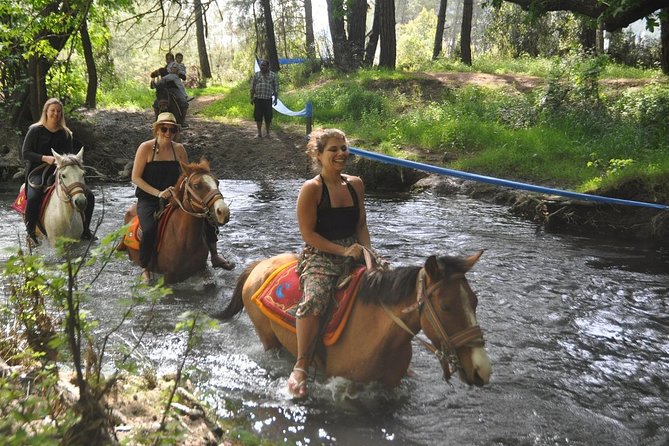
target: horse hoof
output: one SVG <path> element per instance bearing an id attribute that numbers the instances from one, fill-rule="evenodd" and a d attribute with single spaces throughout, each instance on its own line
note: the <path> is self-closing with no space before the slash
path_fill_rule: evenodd
<path id="1" fill-rule="evenodd" d="M 142 282 L 146 284 L 150 284 L 152 279 L 151 272 L 147 270 L 144 270 L 142 274 Z"/>
<path id="2" fill-rule="evenodd" d="M 224 258 L 221 256 L 212 256 L 211 261 L 212 267 L 217 268 L 222 268 L 226 270 L 230 270 L 234 269 L 236 265 L 233 261 L 229 261 Z"/>

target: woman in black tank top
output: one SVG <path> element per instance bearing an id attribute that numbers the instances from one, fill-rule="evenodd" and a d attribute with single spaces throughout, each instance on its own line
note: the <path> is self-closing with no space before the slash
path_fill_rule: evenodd
<path id="1" fill-rule="evenodd" d="M 172 113 L 166 112 L 158 115 L 157 119 L 153 126 L 154 139 L 143 142 L 138 148 L 134 160 L 131 179 L 136 186 L 137 212 L 142 230 L 142 238 L 140 244 L 140 264 L 144 268 L 143 275 L 146 281 L 150 280 L 150 273 L 148 268 L 154 253 L 157 233 L 157 223 L 154 216 L 155 212 L 160 206 L 160 199 L 168 199 L 172 193 L 173 187 L 181 174 L 180 162 L 188 163 L 188 157 L 183 144 L 174 141 L 179 129 L 176 119 Z M 210 252 L 212 265 L 229 269 L 234 268 L 234 263 L 228 261 L 218 254 L 216 245 L 218 229 L 208 224 L 205 227 L 205 234 Z"/>
<path id="2" fill-rule="evenodd" d="M 367 226 L 364 202 L 364 185 L 360 178 L 343 173 L 349 153 L 345 134 L 338 129 L 324 129 L 311 133 L 306 153 L 311 157 L 320 174 L 302 184 L 297 203 L 297 220 L 305 246 L 300 256 L 297 269 L 303 296 L 297 310 L 297 360 L 288 382 L 288 390 L 294 398 L 306 397 L 306 379 L 319 328 L 320 318 L 326 312 L 338 281 L 352 261 L 362 261 L 364 248 L 370 248 L 370 238 Z"/>

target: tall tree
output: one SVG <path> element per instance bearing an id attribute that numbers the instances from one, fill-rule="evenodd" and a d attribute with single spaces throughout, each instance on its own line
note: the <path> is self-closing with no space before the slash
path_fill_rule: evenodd
<path id="1" fill-rule="evenodd" d="M 308 58 L 312 59 L 316 59 L 316 53 L 314 32 L 313 21 L 313 13 L 312 4 L 311 0 L 304 0 L 305 20 L 305 30 L 306 50 Z"/>
<path id="2" fill-rule="evenodd" d="M 363 62 L 363 66 L 368 67 L 372 67 L 376 53 L 379 37 L 380 32 L 381 10 L 378 0 L 377 0 L 375 4 L 372 27 L 369 34 L 368 41 L 366 46 L 364 59 Z"/>
<path id="3" fill-rule="evenodd" d="M 203 6 L 200 0 L 194 0 L 193 7 L 194 5 L 194 10 L 196 30 L 196 34 L 199 62 L 203 79 L 210 79 L 212 76 L 206 42 L 205 12 L 206 10 Z"/>
<path id="4" fill-rule="evenodd" d="M 351 54 L 357 66 L 362 66 L 362 62 L 364 58 L 366 27 L 367 10 L 368 6 L 366 0 L 348 0 L 347 18 L 348 36 L 348 40 L 351 50 Z"/>
<path id="5" fill-rule="evenodd" d="M 660 14 L 660 29 L 661 51 L 661 67 L 664 74 L 669 75 L 669 7 L 663 9 Z"/>
<path id="6" fill-rule="evenodd" d="M 271 13 L 271 7 L 270 0 L 260 0 L 263 14 L 263 18 L 265 46 L 267 52 L 266 56 L 270 64 L 270 69 L 275 72 L 280 71 L 280 66 L 278 58 L 278 54 L 274 29 L 274 24 Z"/>
<path id="7" fill-rule="evenodd" d="M 380 15 L 380 49 L 379 66 L 387 68 L 394 69 L 396 65 L 396 54 L 395 5 L 394 0 L 377 0 L 378 4 L 381 8 Z"/>
<path id="8" fill-rule="evenodd" d="M 437 19 L 436 29 L 435 36 L 432 59 L 435 60 L 441 55 L 442 51 L 446 16 L 448 0 L 440 0 L 440 4 Z"/>
<path id="9" fill-rule="evenodd" d="M 463 8 L 461 28 L 461 49 L 460 53 L 461 61 L 467 65 L 471 66 L 472 62 L 471 51 L 471 32 L 472 24 L 473 4 L 473 0 L 463 0 Z"/>
<path id="10" fill-rule="evenodd" d="M 346 72 L 355 70 L 359 67 L 353 58 L 353 53 L 351 50 L 345 30 L 345 18 L 344 4 L 343 0 L 326 0 L 328 12 L 328 19 L 333 48 L 334 62 L 339 69 Z"/>
<path id="11" fill-rule="evenodd" d="M 80 34 L 87 71 L 88 79 L 85 103 L 86 107 L 93 109 L 96 109 L 96 98 L 98 83 L 98 79 L 97 68 L 93 54 L 93 48 L 89 34 L 87 20 L 84 20 L 81 26 Z"/>

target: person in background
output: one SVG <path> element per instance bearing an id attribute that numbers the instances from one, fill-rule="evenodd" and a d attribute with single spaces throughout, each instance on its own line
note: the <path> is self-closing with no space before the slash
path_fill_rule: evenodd
<path id="1" fill-rule="evenodd" d="M 50 98 L 44 104 L 40 120 L 30 126 L 24 140 L 22 148 L 22 157 L 26 162 L 25 192 L 27 200 L 25 214 L 25 220 L 28 243 L 36 247 L 39 243 L 36 234 L 36 226 L 38 222 L 41 204 L 47 184 L 43 181 L 55 172 L 55 159 L 52 154 L 51 149 L 60 154 L 66 154 L 73 153 L 73 138 L 71 130 L 66 125 L 63 109 L 63 105 L 58 98 Z M 83 231 L 81 238 L 85 240 L 94 239 L 90 226 L 94 209 L 94 196 L 91 190 L 86 186 L 87 207 L 84 213 Z M 41 187 L 33 187 L 33 185 L 41 185 Z"/>
<path id="2" fill-rule="evenodd" d="M 131 177 L 132 182 L 136 185 L 137 212 L 142 230 L 142 239 L 140 243 L 140 266 L 144 268 L 143 277 L 146 282 L 150 280 L 149 266 L 155 251 L 155 246 L 157 235 L 157 222 L 154 215 L 156 210 L 160 207 L 160 199 L 168 200 L 173 192 L 173 188 L 182 173 L 180 162 L 187 163 L 188 159 L 184 145 L 173 140 L 179 131 L 179 126 L 173 114 L 168 112 L 164 112 L 159 114 L 153 125 L 153 132 L 154 138 L 140 144 L 136 152 Z M 213 267 L 219 267 L 230 270 L 236 265 L 218 254 L 217 247 L 217 228 L 209 224 L 205 224 L 204 229 Z"/>
<path id="3" fill-rule="evenodd" d="M 184 63 L 183 62 L 183 54 L 181 53 L 176 53 L 175 57 L 175 61 L 173 65 L 177 66 L 177 72 L 176 74 L 180 77 L 182 81 L 186 81 L 187 78 L 186 73 L 186 67 Z"/>
<path id="4" fill-rule="evenodd" d="M 257 125 L 257 138 L 262 137 L 262 123 L 265 121 L 266 137 L 270 137 L 270 130 L 273 113 L 272 105 L 276 105 L 278 97 L 278 82 L 276 74 L 269 70 L 269 62 L 263 59 L 260 63 L 260 71 L 254 73 L 250 90 L 251 102 L 254 106 L 254 119 Z"/>
<path id="5" fill-rule="evenodd" d="M 186 117 L 189 106 L 189 99 L 183 83 L 176 73 L 177 69 L 176 65 L 171 64 L 171 74 L 167 69 L 162 67 L 150 74 L 152 78 L 151 84 L 152 88 L 160 89 L 165 88 L 172 94 L 173 94 L 181 114 L 181 124 L 183 128 L 187 128 Z M 160 95 L 157 90 L 157 98 L 154 101 L 154 110 L 159 110 L 159 99 Z"/>
<path id="6" fill-rule="evenodd" d="M 299 192 L 296 210 L 299 229 L 304 242 L 304 247 L 299 257 L 297 269 L 303 296 L 298 306 L 296 316 L 297 360 L 288 381 L 288 390 L 294 398 L 306 397 L 307 370 L 311 361 L 320 326 L 321 318 L 327 310 L 339 280 L 351 267 L 351 262 L 359 263 L 363 258 L 365 248 L 371 248 L 364 201 L 364 185 L 361 178 L 343 173 L 349 154 L 347 139 L 344 133 L 337 129 L 322 129 L 313 132 L 309 139 L 306 152 L 319 172 L 316 176 L 304 182 Z"/>

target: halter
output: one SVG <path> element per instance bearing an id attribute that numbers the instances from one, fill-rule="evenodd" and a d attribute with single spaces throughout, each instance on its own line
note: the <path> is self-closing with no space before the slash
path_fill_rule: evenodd
<path id="1" fill-rule="evenodd" d="M 183 202 L 176 196 L 173 197 L 174 201 L 178 204 L 181 210 L 189 215 L 198 218 L 207 218 L 207 220 L 213 224 L 217 223 L 211 212 L 211 208 L 216 201 L 223 200 L 223 196 L 219 190 L 217 189 L 211 191 L 202 199 L 200 199 L 190 185 L 191 179 L 196 175 L 209 176 L 213 179 L 216 179 L 210 174 L 199 172 L 192 173 L 181 183 L 180 188 L 183 192 L 183 201 L 187 202 L 192 211 L 187 210 L 184 206 Z M 203 210 L 199 212 L 195 211 L 195 205 Z"/>
<path id="2" fill-rule="evenodd" d="M 436 356 L 441 364 L 444 371 L 444 377 L 447 381 L 454 372 L 464 370 L 457 354 L 457 349 L 463 347 L 482 347 L 485 343 L 480 326 L 476 325 L 467 328 L 449 337 L 439 319 L 430 298 L 434 291 L 440 287 L 443 282 L 450 280 L 463 280 L 465 277 L 463 273 L 456 273 L 438 281 L 426 289 L 425 278 L 427 274 L 423 268 L 419 271 L 417 299 L 415 303 L 403 309 L 401 313 L 407 313 L 417 310 L 420 318 L 423 308 L 425 308 L 426 316 L 432 327 L 439 335 L 441 349 L 437 349 L 434 345 L 418 337 L 399 317 L 394 314 L 383 304 L 383 308 L 395 323 L 421 342 L 424 346 Z"/>
<path id="3" fill-rule="evenodd" d="M 83 169 L 82 164 L 76 159 L 71 157 L 63 158 L 62 163 L 56 167 L 56 182 L 55 186 L 56 190 L 56 194 L 60 200 L 67 203 L 71 203 L 74 196 L 78 194 L 85 194 L 86 188 L 85 183 L 79 182 L 75 182 L 67 186 L 62 182 L 61 175 L 61 170 L 62 168 L 74 165 Z M 60 190 L 63 194 L 59 193 Z"/>

